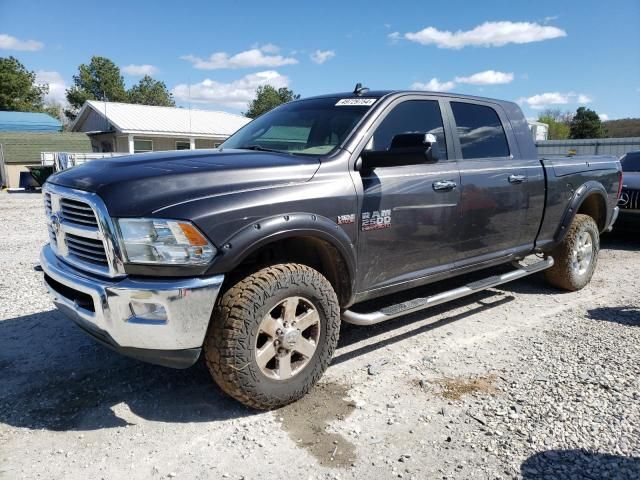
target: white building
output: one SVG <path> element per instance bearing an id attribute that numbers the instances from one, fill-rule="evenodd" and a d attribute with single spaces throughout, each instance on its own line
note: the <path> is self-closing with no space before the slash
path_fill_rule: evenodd
<path id="1" fill-rule="evenodd" d="M 531 131 L 532 135 L 534 141 L 544 141 L 548 139 L 548 128 L 549 128 L 548 124 L 531 120 L 528 120 L 528 124 Z"/>
<path id="2" fill-rule="evenodd" d="M 251 120 L 243 116 L 219 111 L 211 111 L 183 108 L 151 106 L 89 100 L 84 104 L 70 128 L 74 132 L 83 132 L 90 136 L 93 152 L 113 152 L 136 153 L 153 151 L 214 148 Z"/>

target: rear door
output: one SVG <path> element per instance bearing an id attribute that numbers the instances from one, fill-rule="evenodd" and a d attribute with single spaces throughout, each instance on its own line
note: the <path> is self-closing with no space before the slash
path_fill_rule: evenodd
<path id="1" fill-rule="evenodd" d="M 455 132 L 454 140 L 461 178 L 461 209 L 460 230 L 461 240 L 458 246 L 460 257 L 459 265 L 478 262 L 501 256 L 518 247 L 523 243 L 521 226 L 525 223 L 528 207 L 527 170 L 519 159 L 518 147 L 506 115 L 498 104 L 453 99 L 449 104 Z"/>
<path id="2" fill-rule="evenodd" d="M 360 224 L 358 264 L 359 282 L 362 290 L 380 288 L 426 275 L 453 263 L 456 253 L 455 248 L 458 238 L 457 220 L 460 197 L 458 186 L 460 180 L 456 160 L 449 158 L 450 140 L 445 132 L 449 132 L 448 122 L 443 118 L 441 101 L 434 97 L 420 96 L 400 100 L 389 106 L 373 127 L 372 132 L 367 139 L 367 149 L 375 151 L 389 151 L 394 136 L 407 133 L 430 133 L 436 136 L 438 161 L 431 163 L 378 167 L 371 171 L 355 172 L 355 183 L 361 182 L 362 200 L 359 219 Z"/>

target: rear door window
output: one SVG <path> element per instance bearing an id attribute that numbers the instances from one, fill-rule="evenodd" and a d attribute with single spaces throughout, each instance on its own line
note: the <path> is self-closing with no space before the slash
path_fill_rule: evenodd
<path id="1" fill-rule="evenodd" d="M 460 102 L 451 102 L 451 106 L 461 147 L 463 159 L 470 159 L 504 157 L 508 157 L 510 153 L 509 146 L 503 126 L 497 113 L 493 108 L 482 105 Z"/>

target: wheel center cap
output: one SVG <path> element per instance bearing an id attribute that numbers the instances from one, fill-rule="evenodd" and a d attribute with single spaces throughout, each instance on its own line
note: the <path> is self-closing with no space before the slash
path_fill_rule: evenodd
<path id="1" fill-rule="evenodd" d="M 280 341 L 283 347 L 289 350 L 293 348 L 296 344 L 300 336 L 300 331 L 294 328 L 290 328 L 285 330 L 281 336 Z"/>

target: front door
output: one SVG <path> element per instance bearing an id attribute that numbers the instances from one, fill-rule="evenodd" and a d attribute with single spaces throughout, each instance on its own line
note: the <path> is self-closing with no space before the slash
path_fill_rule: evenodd
<path id="1" fill-rule="evenodd" d="M 458 168 L 455 160 L 449 160 L 449 140 L 446 135 L 440 102 L 434 98 L 401 100 L 390 106 L 374 128 L 365 150 L 392 152 L 393 140 L 398 135 L 410 133 L 434 134 L 438 144 L 431 146 L 438 160 L 411 165 L 403 165 L 400 155 L 398 165 L 381 167 L 359 173 L 362 184 L 362 203 L 359 220 L 360 224 L 358 266 L 360 291 L 371 290 L 414 279 L 444 268 L 455 260 L 455 249 L 458 238 L 457 221 L 460 198 Z"/>
<path id="2" fill-rule="evenodd" d="M 450 106 L 456 134 L 456 146 L 461 178 L 461 217 L 460 226 L 461 242 L 459 246 L 460 264 L 475 263 L 512 253 L 531 239 L 522 239 L 529 202 L 526 165 L 519 157 L 515 140 L 509 123 L 498 105 L 477 102 L 451 101 Z"/>

